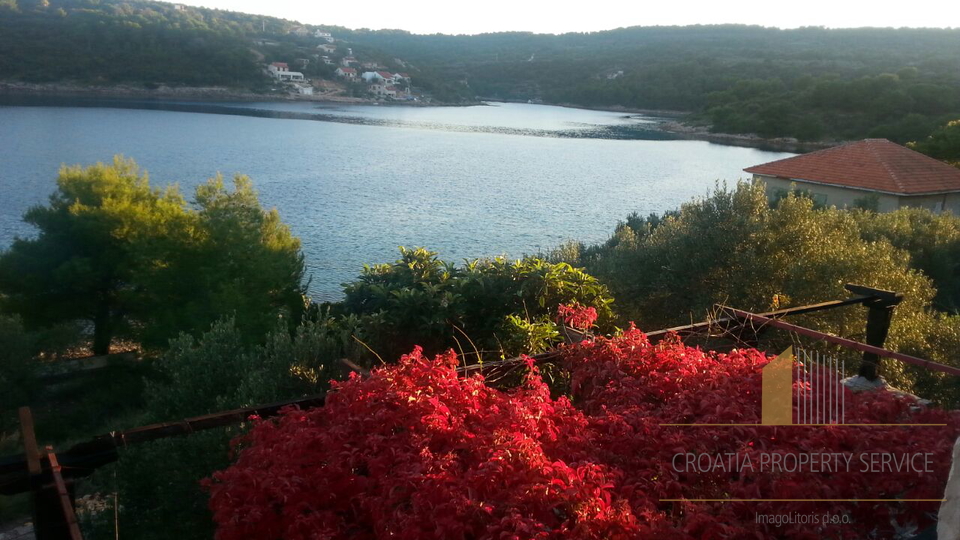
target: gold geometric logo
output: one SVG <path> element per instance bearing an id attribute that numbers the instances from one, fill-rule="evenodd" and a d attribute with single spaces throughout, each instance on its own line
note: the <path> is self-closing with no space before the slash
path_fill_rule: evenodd
<path id="1" fill-rule="evenodd" d="M 762 425 L 784 426 L 793 424 L 793 380 L 794 360 L 792 347 L 790 347 L 762 368 L 762 400 L 761 421 Z"/>

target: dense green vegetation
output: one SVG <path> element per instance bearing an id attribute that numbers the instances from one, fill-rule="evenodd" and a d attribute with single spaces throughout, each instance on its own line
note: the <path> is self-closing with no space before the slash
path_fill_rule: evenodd
<path id="1" fill-rule="evenodd" d="M 273 32 L 283 32 L 281 20 L 213 10 L 176 10 L 174 4 L 157 2 L 103 2 L 96 0 L 60 0 L 50 1 L 6 0 L 0 3 L 0 77 L 35 82 L 74 80 L 86 82 L 165 83 L 205 85 L 262 85 L 264 78 L 257 64 L 247 36 L 267 23 Z"/>
<path id="2" fill-rule="evenodd" d="M 757 312 L 845 297 L 844 283 L 856 283 L 904 293 L 905 301 L 896 308 L 887 347 L 951 365 L 959 365 L 960 316 L 956 315 L 960 299 L 960 218 L 911 208 L 881 215 L 870 211 L 815 207 L 811 199 L 791 194 L 772 207 L 761 185 L 739 184 L 734 189 L 719 188 L 712 196 L 683 205 L 678 212 L 646 218 L 634 216 L 619 225 L 611 240 L 600 246 L 567 245 L 551 257 L 582 267 L 610 288 L 622 319 L 636 322 L 642 329 L 666 328 L 705 319 L 719 303 Z M 892 384 L 947 403 L 960 403 L 960 387 L 953 378 L 895 362 L 886 362 L 884 375 Z M 800 324 L 855 339 L 864 340 L 864 310 L 849 308 L 797 318 Z M 857 365 L 857 354 L 848 355 L 848 365 Z"/>
<path id="3" fill-rule="evenodd" d="M 340 359 L 349 358 L 366 367 L 390 361 L 420 344 L 428 354 L 453 349 L 466 362 L 485 361 L 552 348 L 562 341 L 557 306 L 577 304 L 597 310 L 599 331 L 612 334 L 632 321 L 648 331 L 704 319 L 718 302 L 757 311 L 846 297 L 843 283 L 853 282 L 899 291 L 906 299 L 896 310 L 887 347 L 955 366 L 960 362 L 960 218 L 910 208 L 891 213 L 816 207 L 810 199 L 793 193 L 771 205 L 761 187 L 741 183 L 661 215 L 629 216 L 602 246 L 568 245 L 544 257 L 468 261 L 456 266 L 425 249 L 402 249 L 397 262 L 366 267 L 354 282 L 345 284 L 342 302 L 305 305 L 300 245 L 275 212 L 262 210 L 249 180 L 239 176 L 232 191 L 218 177 L 200 186 L 189 204 L 175 188 L 156 189 L 132 161 L 119 159 L 111 165 L 64 168 L 49 206 L 32 209 L 25 217 L 41 230 L 36 240 L 20 240 L 0 256 L 0 342 L 0 386 L 16 390 L 0 395 L 0 431 L 11 430 L 14 407 L 29 402 L 38 413 L 42 441 L 61 448 L 100 432 L 318 393 L 347 372 Z M 124 449 L 120 461 L 81 483 L 81 492 L 120 493 L 120 529 L 131 538 L 210 538 L 213 529 L 198 481 L 229 462 L 228 440 L 246 427 L 235 426 Z M 37 374 L 73 346 L 103 339 L 96 316 L 106 300 L 109 336 L 124 335 L 142 345 L 141 362 L 114 366 L 107 374 L 48 388 Z M 960 404 L 960 387 L 953 378 L 887 360 L 882 373 L 892 384 L 948 405 Z M 864 309 L 853 307 L 794 319 L 800 324 L 856 339 L 864 339 Z M 83 518 L 91 538 L 113 537 L 113 515 Z M 838 351 L 852 369 L 859 356 Z"/>
<path id="4" fill-rule="evenodd" d="M 933 157 L 953 164 L 960 167 L 960 120 L 954 120 L 938 128 L 928 137 L 909 143 L 908 146 L 913 149 Z"/>
<path id="5" fill-rule="evenodd" d="M 94 326 L 93 352 L 106 354 L 115 336 L 130 336 L 149 346 L 162 344 L 182 331 L 199 333 L 224 314 L 236 314 L 238 326 L 257 336 L 272 328 L 282 309 L 295 321 L 303 308 L 303 262 L 298 243 L 275 211 L 262 210 L 248 178 L 236 176 L 232 193 L 219 176 L 197 187 L 194 204 L 189 207 L 175 185 L 162 190 L 151 188 L 146 173 L 141 173 L 134 162 L 117 157 L 113 165 L 62 168 L 49 206 L 31 208 L 23 218 L 40 230 L 37 239 L 16 239 L 11 248 L 0 256 L 0 307 L 22 316 L 27 323 L 38 328 L 59 322 L 85 320 Z"/>
<path id="6" fill-rule="evenodd" d="M 608 291 L 591 276 L 564 263 L 551 264 L 539 259 L 508 261 L 502 258 L 471 261 L 460 267 L 439 260 L 436 254 L 423 249 L 408 250 L 401 248 L 402 258 L 393 264 L 384 264 L 366 268 L 358 280 L 345 286 L 345 299 L 331 308 L 331 314 L 344 314 L 370 347 L 383 358 L 394 359 L 410 351 L 416 345 L 423 346 L 426 354 L 437 354 L 456 345 L 457 352 L 489 359 L 539 352 L 562 341 L 559 330 L 555 323 L 557 306 L 576 303 L 597 309 L 601 327 L 608 328 L 613 319 Z"/>

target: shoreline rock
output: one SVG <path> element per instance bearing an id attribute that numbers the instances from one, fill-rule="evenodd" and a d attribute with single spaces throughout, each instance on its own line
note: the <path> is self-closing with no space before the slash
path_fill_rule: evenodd
<path id="1" fill-rule="evenodd" d="M 803 153 L 826 148 L 840 144 L 845 141 L 828 141 L 806 142 L 791 138 L 766 138 L 755 135 L 722 133 L 711 132 L 707 126 L 697 125 L 684 122 L 684 119 L 694 113 L 686 111 L 643 109 L 620 106 L 595 107 L 564 103 L 544 103 L 539 101 L 535 103 L 578 109 L 622 113 L 629 117 L 639 115 L 660 120 L 651 128 L 685 140 L 696 140 L 731 146 L 747 147 L 765 150 Z M 485 101 L 505 103 L 528 103 L 529 101 L 517 100 L 487 99 L 481 98 Z"/>
<path id="2" fill-rule="evenodd" d="M 116 85 L 104 86 L 82 85 L 67 83 L 32 83 L 0 81 L 0 94 L 30 96 L 109 98 L 128 98 L 163 100 L 186 100 L 204 102 L 304 102 L 422 107 L 457 106 L 461 105 L 436 102 L 379 101 L 375 99 L 326 94 L 304 95 L 268 93 L 260 93 L 218 86 L 200 87 L 160 85 L 154 88 L 132 85 Z M 480 103 L 468 103 L 474 105 Z"/>

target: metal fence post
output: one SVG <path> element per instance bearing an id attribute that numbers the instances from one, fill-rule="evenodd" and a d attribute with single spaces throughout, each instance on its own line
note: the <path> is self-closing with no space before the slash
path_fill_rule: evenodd
<path id="1" fill-rule="evenodd" d="M 30 479 L 32 498 L 34 532 L 36 540 L 82 540 L 74 510 L 74 493 L 73 484 L 65 483 L 51 447 L 47 447 L 47 455 L 41 455 L 37 441 L 32 413 L 29 407 L 22 407 L 18 410 L 25 456 Z M 42 458 L 47 460 L 48 471 L 44 471 Z"/>

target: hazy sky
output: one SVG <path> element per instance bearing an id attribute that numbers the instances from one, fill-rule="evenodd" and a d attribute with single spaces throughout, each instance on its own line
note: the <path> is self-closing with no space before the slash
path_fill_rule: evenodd
<path id="1" fill-rule="evenodd" d="M 538 0 L 487 0 L 476 2 L 441 0 L 383 0 L 316 2 L 280 0 L 181 0 L 185 4 L 276 16 L 312 24 L 328 24 L 356 28 L 398 28 L 417 33 L 476 33 L 513 30 L 553 33 L 602 30 L 626 26 L 736 23 L 793 28 L 802 26 L 853 27 L 867 26 L 896 27 L 960 27 L 960 0 L 914 0 L 909 2 L 885 0 L 807 0 L 803 1 L 767 0 L 638 0 L 569 2 Z"/>

